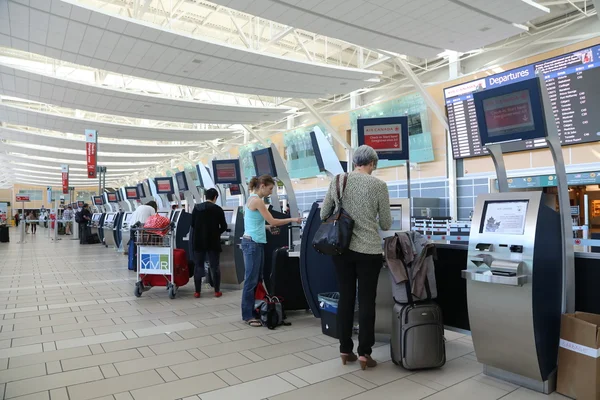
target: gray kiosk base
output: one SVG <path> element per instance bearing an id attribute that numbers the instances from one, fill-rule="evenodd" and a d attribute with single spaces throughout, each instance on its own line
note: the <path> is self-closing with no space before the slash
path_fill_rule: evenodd
<path id="1" fill-rule="evenodd" d="M 556 389 L 556 370 L 552 372 L 548 380 L 543 382 L 526 377 L 500 369 L 486 365 L 484 365 L 483 373 L 488 376 L 508 382 L 546 395 L 553 393 Z"/>

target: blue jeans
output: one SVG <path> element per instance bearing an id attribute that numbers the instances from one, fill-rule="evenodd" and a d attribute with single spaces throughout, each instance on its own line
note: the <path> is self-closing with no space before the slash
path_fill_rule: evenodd
<path id="1" fill-rule="evenodd" d="M 264 258 L 264 244 L 257 243 L 247 238 L 242 238 L 242 242 L 241 245 L 244 259 L 245 269 L 245 277 L 242 298 L 242 302 L 241 306 L 242 310 L 242 320 L 247 321 L 254 318 L 255 291 L 263 268 Z"/>

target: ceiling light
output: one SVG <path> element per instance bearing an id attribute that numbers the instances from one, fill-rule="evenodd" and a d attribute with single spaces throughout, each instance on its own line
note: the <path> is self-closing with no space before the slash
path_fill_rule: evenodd
<path id="1" fill-rule="evenodd" d="M 492 28 L 486 27 L 482 27 L 484 28 L 480 28 L 479 31 L 481 32 L 485 32 L 491 29 Z"/>
<path id="2" fill-rule="evenodd" d="M 199 59 L 195 59 L 191 62 L 198 64 L 202 63 L 203 61 Z"/>
<path id="3" fill-rule="evenodd" d="M 341 82 L 340 85 L 343 86 L 347 85 L 347 82 Z"/>

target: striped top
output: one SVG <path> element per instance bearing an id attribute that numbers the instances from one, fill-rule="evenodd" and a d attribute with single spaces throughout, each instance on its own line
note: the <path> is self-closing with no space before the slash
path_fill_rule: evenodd
<path id="1" fill-rule="evenodd" d="M 378 230 L 390 230 L 392 223 L 388 188 L 386 183 L 372 175 L 351 172 L 348 177 L 347 185 L 342 198 L 342 206 L 355 221 L 353 233 L 349 249 L 356 252 L 366 254 L 382 254 L 382 242 Z M 335 178 L 331 183 L 322 206 L 320 217 L 324 220 L 330 216 L 337 207 L 335 183 Z M 340 176 L 340 190 L 343 183 L 343 176 Z"/>

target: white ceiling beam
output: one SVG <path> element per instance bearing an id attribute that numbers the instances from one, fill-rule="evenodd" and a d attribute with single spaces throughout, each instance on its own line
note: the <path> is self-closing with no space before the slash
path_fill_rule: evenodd
<path id="1" fill-rule="evenodd" d="M 313 57 L 308 50 L 305 45 L 302 41 L 298 34 L 296 30 L 295 29 L 293 33 L 296 40 L 299 45 L 303 50 L 308 59 L 312 62 L 314 62 L 314 58 Z"/>
<path id="2" fill-rule="evenodd" d="M 227 11 L 243 43 L 244 43 L 247 48 L 252 48 L 251 44 L 249 40 L 238 23 L 233 15 L 229 9 L 227 9 Z"/>
<path id="3" fill-rule="evenodd" d="M 245 130 L 252 136 L 260 142 L 263 146 L 268 147 L 269 147 L 269 145 L 265 139 L 251 128 L 249 125 L 242 125 Z"/>
<path id="4" fill-rule="evenodd" d="M 315 109 L 313 105 L 312 105 L 306 100 L 302 99 L 301 101 L 314 117 L 325 126 L 334 139 L 340 143 L 346 150 L 351 150 L 351 146 L 343 137 L 338 134 L 336 129 L 329 123 L 327 119 L 325 119 L 319 111 Z"/>
<path id="5" fill-rule="evenodd" d="M 265 50 L 272 45 L 276 43 L 282 39 L 294 30 L 294 28 L 292 27 L 288 27 L 276 35 L 272 38 L 260 48 L 261 52 Z M 261 39 L 260 37 L 259 40 Z"/>

